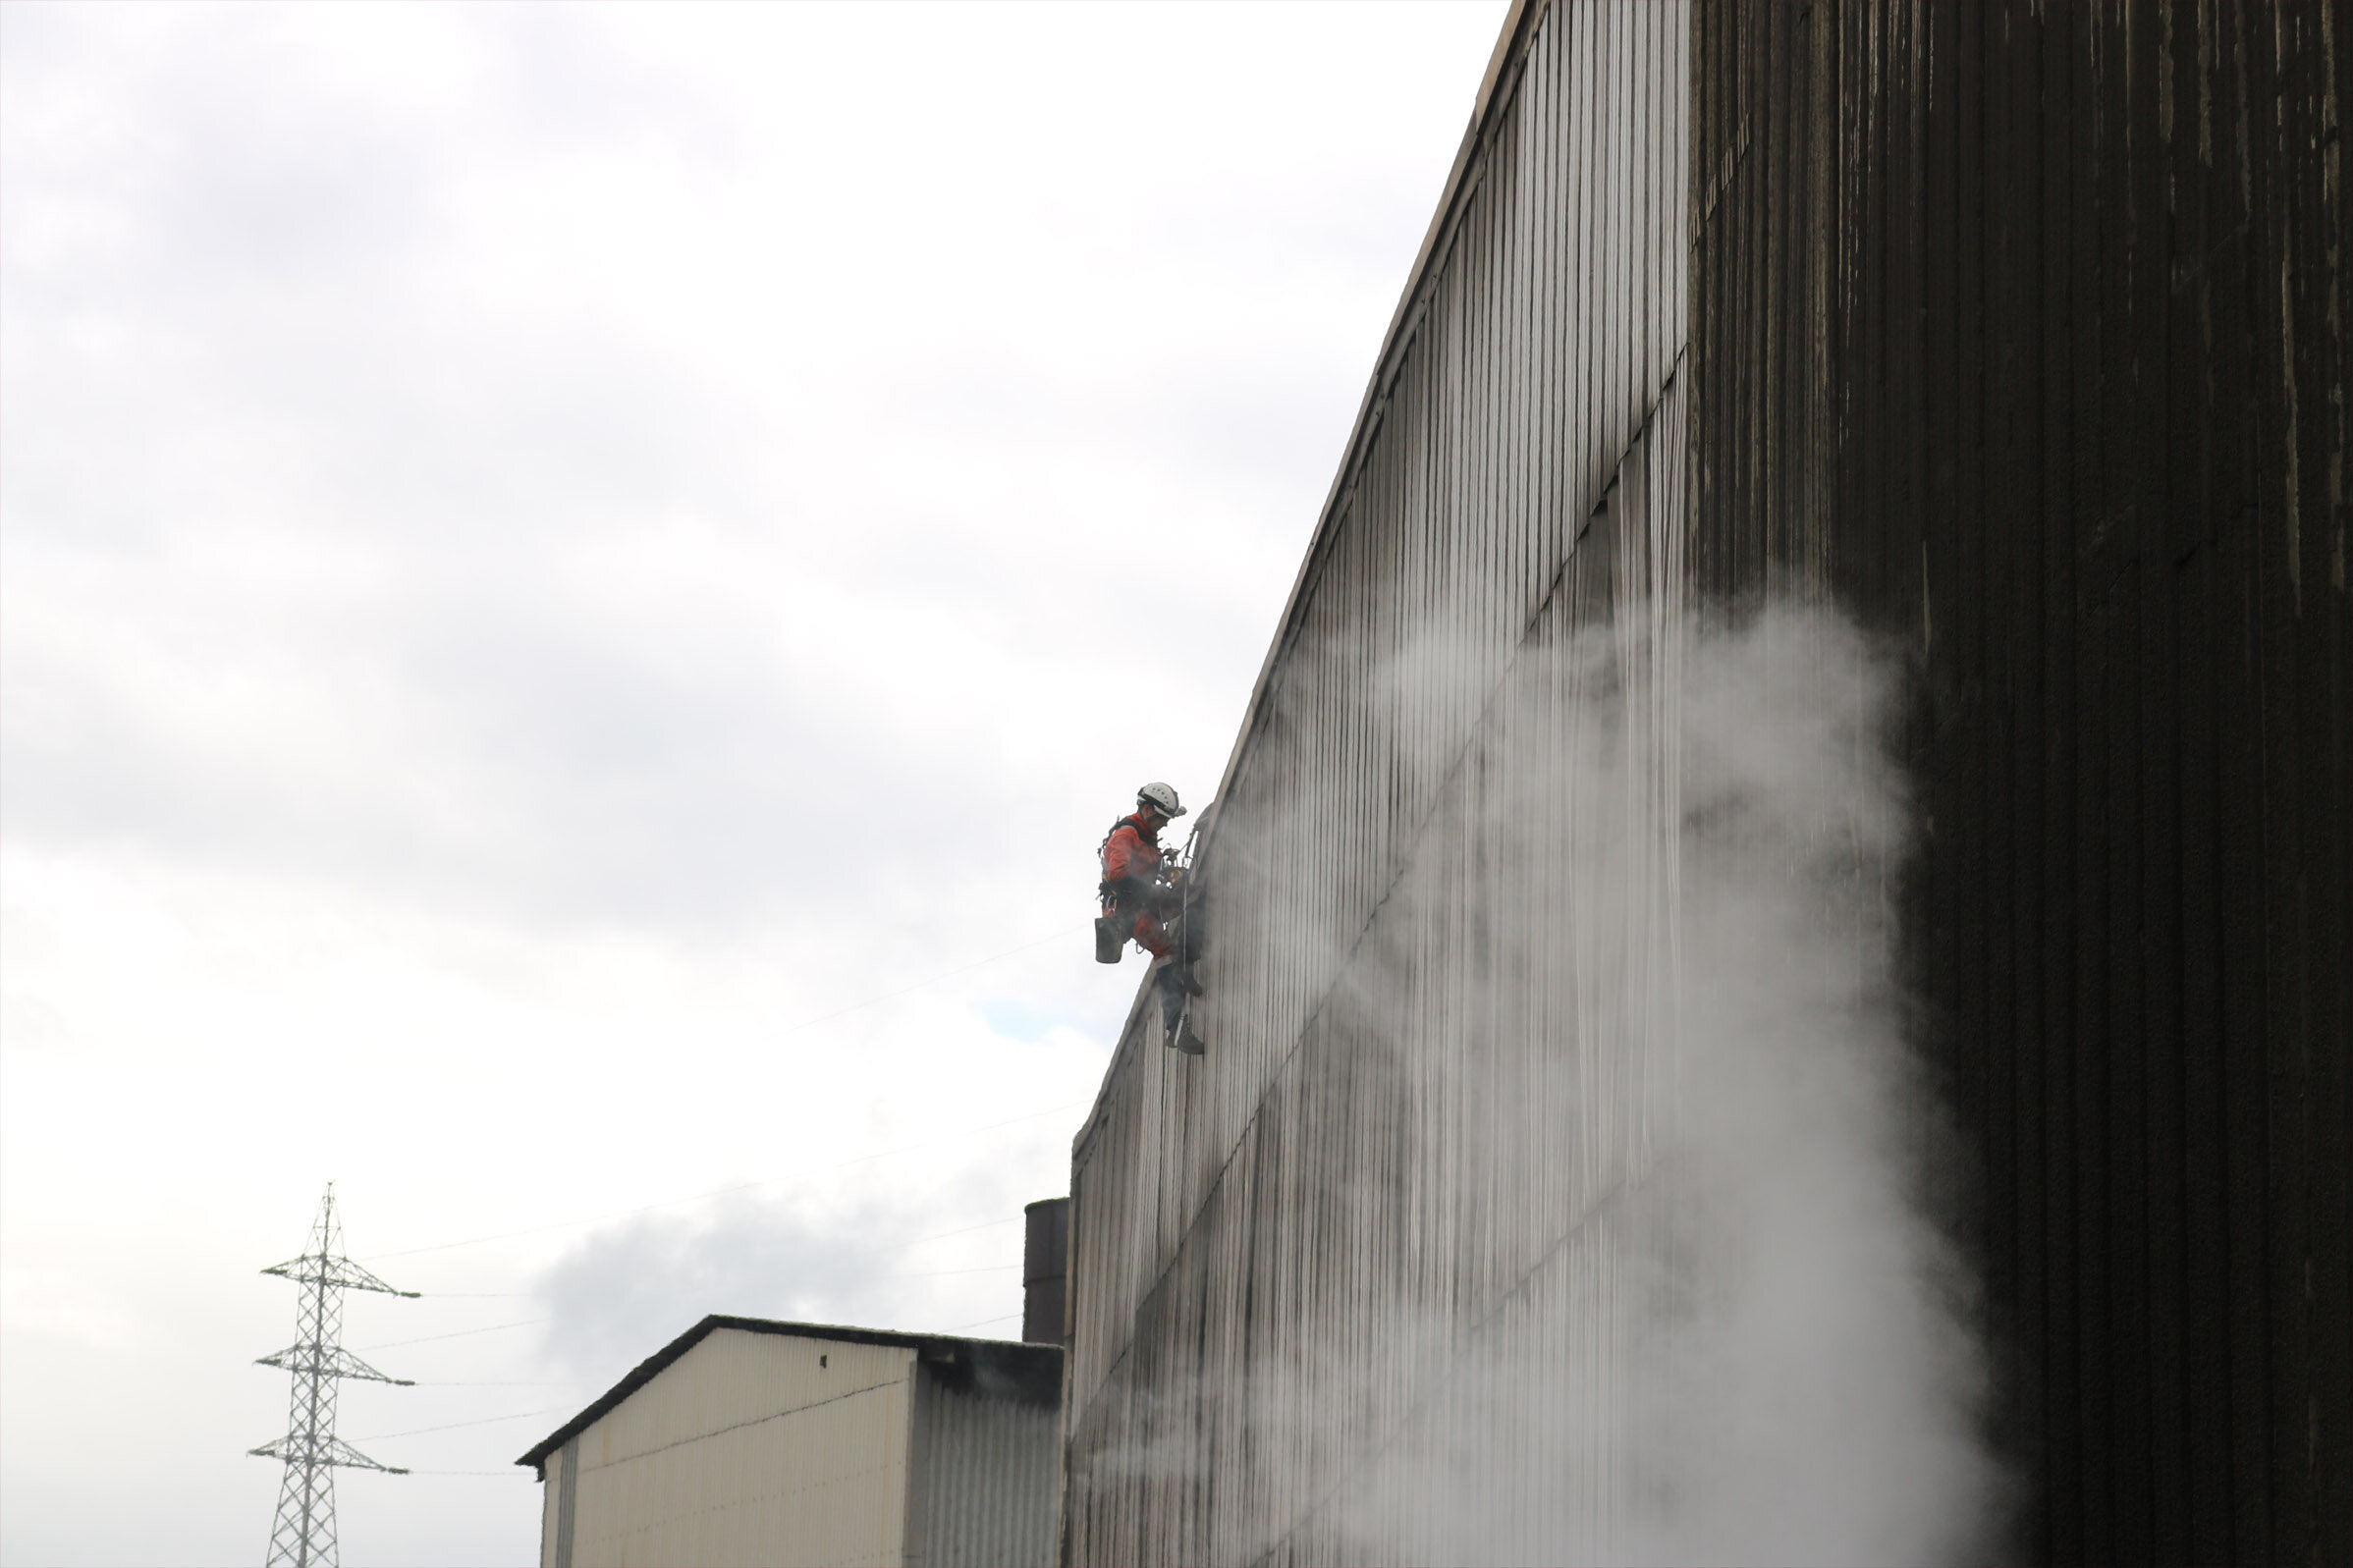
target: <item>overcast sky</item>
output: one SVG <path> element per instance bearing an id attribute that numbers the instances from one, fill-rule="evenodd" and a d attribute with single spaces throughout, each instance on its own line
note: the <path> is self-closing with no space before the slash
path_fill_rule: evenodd
<path id="1" fill-rule="evenodd" d="M 249 1363 L 293 1338 L 294 1288 L 256 1271 L 299 1251 L 324 1181 L 337 1181 L 354 1253 L 423 1301 L 354 1297 L 347 1342 L 417 1388 L 346 1385 L 343 1435 L 414 1476 L 342 1478 L 347 1563 L 523 1563 L 536 1552 L 537 1488 L 511 1459 L 708 1310 L 1000 1335 L 1017 1333 L 1020 1204 L 1067 1191 L 1068 1146 L 1141 971 L 1088 960 L 1094 843 L 1142 780 L 1168 778 L 1196 805 L 1212 790 L 1502 19 L 1490 0 L 1433 6 L 0 7 L 0 1561 L 249 1564 L 262 1554 L 280 1471 L 243 1452 L 285 1430 L 287 1378 Z"/>

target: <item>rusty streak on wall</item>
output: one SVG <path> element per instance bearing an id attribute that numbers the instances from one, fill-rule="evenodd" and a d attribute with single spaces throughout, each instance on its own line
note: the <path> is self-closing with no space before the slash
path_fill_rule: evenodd
<path id="1" fill-rule="evenodd" d="M 2342 98 L 2353 65 L 2348 7 L 2337 5 L 1702 5 L 1692 47 L 1694 585 L 1719 597 L 1774 586 L 1832 596 L 1914 651 L 1922 694 L 1907 741 L 1926 837 L 1909 894 L 1907 954 L 1977 1164 L 1955 1210 L 1986 1270 L 2010 1436 L 2033 1488 L 2023 1544 L 2041 1561 L 2344 1562 L 2353 1558 L 2353 1315 L 2348 1312 L 2348 1156 L 2353 775 L 2348 766 L 2347 272 Z"/>

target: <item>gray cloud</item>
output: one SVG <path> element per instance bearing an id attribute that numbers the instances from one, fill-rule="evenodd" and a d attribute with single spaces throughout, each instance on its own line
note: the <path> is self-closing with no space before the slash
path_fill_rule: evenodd
<path id="1" fill-rule="evenodd" d="M 720 1201 L 699 1214 L 648 1216 L 601 1229 L 572 1249 L 541 1274 L 534 1290 L 552 1318 L 542 1347 L 552 1366 L 594 1383 L 610 1381 L 711 1312 L 791 1321 L 1007 1336 L 1015 1325 L 1002 1323 L 976 1327 L 941 1317 L 973 1307 L 1018 1313 L 1021 1231 L 1016 1223 L 971 1232 L 958 1253 L 908 1247 L 927 1232 L 961 1228 L 894 1200 L 871 1199 L 823 1217 L 790 1201 L 749 1196 Z M 982 1225 L 1020 1211 L 1012 1195 L 965 1192 L 958 1208 Z"/>
<path id="2" fill-rule="evenodd" d="M 872 488 L 835 455 L 775 474 L 803 438 L 709 365 L 655 344 L 631 322 L 566 304 L 566 279 L 550 277 L 546 303 L 495 308 L 449 286 L 446 258 L 465 250 L 464 182 L 527 174 L 531 164 L 476 169 L 467 117 L 538 127 L 530 155 L 565 159 L 651 135 L 687 162 L 726 154 L 717 121 L 653 70 L 630 65 L 575 15 L 497 22 L 478 35 L 483 104 L 359 97 L 321 74 L 296 33 L 256 15 L 128 39 L 76 30 L 36 12 L 14 73 L 27 88 L 109 62 L 125 82 L 102 123 L 62 129 L 11 170 L 11 214 L 79 214 L 53 243 L 18 242 L 7 254 L 14 425 L 5 484 L 12 548 L 62 622 L 105 625 L 131 585 L 144 606 L 101 650 L 20 618 L 9 647 L 6 828 L 19 841 L 95 844 L 319 879 L 513 919 L 725 930 L 931 887 L 936 901 L 1003 900 L 1104 807 L 1064 802 L 1062 754 L 1018 741 L 975 757 L 1007 730 L 964 702 L 945 712 L 902 648 L 910 628 L 962 628 L 941 657 L 1003 662 L 1009 708 L 1060 712 L 1073 749 L 1117 753 L 1140 718 L 1098 705 L 1053 664 L 1131 670 L 1158 738 L 1116 774 L 1164 773 L 1174 716 L 1227 710 L 1249 680 L 1271 582 L 1238 604 L 1215 571 L 1173 570 L 1152 595 L 1184 652 L 1172 660 L 1114 611 L 1155 541 L 1107 494 L 1099 522 L 1011 532 L 889 494 L 909 467 L 1010 449 L 958 482 L 978 514 L 1018 516 L 1073 439 L 1131 472 L 1180 473 L 1196 501 L 1254 511 L 1318 495 L 1351 367 L 1305 371 L 1298 344 L 1207 344 L 1110 395 L 1001 347 L 927 345 L 914 365 L 966 363 L 915 400 L 846 386 L 873 406 Z M 705 595 L 676 585 L 634 594 L 598 549 L 674 528 L 697 527 L 725 581 L 778 591 Z M 831 592 L 894 600 L 894 622 L 865 622 L 812 664 L 776 646 L 796 600 Z M 211 699 L 280 710 L 269 744 L 179 717 Z M 951 793 L 960 853 L 946 864 L 917 829 Z"/>
<path id="3" fill-rule="evenodd" d="M 48 1366 L 50 1380 L 8 1379 L 0 1557 L 25 1561 L 249 1560 L 276 1478 L 243 1453 L 278 1416 L 233 1420 L 193 1367 L 225 1367 L 276 1411 L 284 1386 L 247 1365 L 286 1332 L 280 1296 L 196 1327 L 282 1250 L 253 1205 L 332 1174 L 372 1193 L 369 1244 L 434 1245 L 926 1135 L 1083 1097 L 1096 1054 L 1052 1020 L 1109 1035 L 1135 976 L 1084 960 L 1093 844 L 1139 779 L 1173 777 L 1197 800 L 1214 778 L 1489 45 L 1500 7 L 1220 9 L 46 6 L 0 10 L 0 832 L 9 859 L 7 1097 L 11 1365 Z M 1065 1124 L 1010 1131 L 974 1175 L 953 1149 L 907 1156 L 855 1218 L 782 1203 L 597 1233 L 547 1279 L 560 1359 L 607 1378 L 713 1309 L 947 1328 L 1014 1305 L 1015 1273 L 896 1277 L 989 1260 L 1015 1228 L 906 1255 L 855 1251 L 1013 1215 L 1064 1161 Z M 520 1560 L 537 1530 L 526 1485 L 423 1475 L 501 1463 L 504 1428 L 403 1438 L 418 1474 L 346 1489 L 347 1551 L 401 1562 Z M 467 1335 L 391 1351 L 404 1373 L 464 1382 L 534 1379 L 526 1329 L 474 1336 L 534 1280 L 527 1242 L 401 1258 Z M 82 1418 L 131 1400 L 146 1405 L 157 1507 L 105 1516 Z M 171 1345 L 168 1359 L 25 1334 L 17 1279 L 49 1279 L 74 1316 Z M 853 1109 L 647 1080 L 664 1058 L 739 1084 L 817 1079 Z M 1054 945 L 817 1027 L 797 1026 L 1061 929 Z M 124 1255 L 172 1259 L 170 1299 L 112 1269 Z"/>

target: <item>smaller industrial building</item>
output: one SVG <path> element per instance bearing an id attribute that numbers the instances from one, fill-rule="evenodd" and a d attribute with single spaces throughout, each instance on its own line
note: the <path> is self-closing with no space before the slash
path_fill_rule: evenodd
<path id="1" fill-rule="evenodd" d="M 521 1457 L 543 1484 L 541 1568 L 627 1568 L 635 1564 L 811 1568 L 1044 1568 L 1055 1556 L 1061 1460 L 1063 1238 L 1067 1235 L 1067 1199 L 1030 1206 L 1023 1333 L 1044 1342 L 1012 1342 L 715 1315 L 704 1318 Z"/>

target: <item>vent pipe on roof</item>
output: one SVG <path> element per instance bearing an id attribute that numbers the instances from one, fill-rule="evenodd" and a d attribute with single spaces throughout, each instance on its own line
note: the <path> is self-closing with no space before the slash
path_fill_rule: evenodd
<path id="1" fill-rule="evenodd" d="M 1067 1343 L 1066 1298 L 1068 1247 L 1069 1198 L 1041 1200 L 1025 1206 L 1025 1234 L 1023 1271 L 1024 1297 L 1021 1337 L 1024 1342 L 1060 1344 Z"/>

